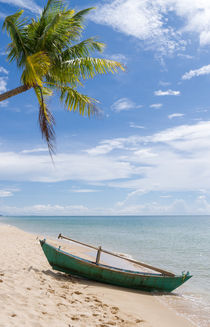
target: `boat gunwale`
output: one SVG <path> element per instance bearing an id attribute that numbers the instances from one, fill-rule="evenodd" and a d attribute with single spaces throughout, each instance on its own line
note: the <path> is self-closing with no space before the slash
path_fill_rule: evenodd
<path id="1" fill-rule="evenodd" d="M 45 241 L 44 243 L 54 249 L 57 253 L 61 253 L 66 256 L 73 259 L 78 261 L 81 263 L 88 265 L 92 267 L 95 267 L 99 269 L 109 270 L 110 271 L 117 272 L 128 275 L 133 277 L 135 276 L 139 276 L 147 278 L 147 277 L 164 278 L 175 279 L 184 277 L 183 275 L 179 275 L 169 276 L 160 274 L 152 273 L 141 272 L 129 270 L 124 269 L 110 266 L 101 264 L 96 264 L 95 262 L 85 259 L 76 256 L 62 250 L 50 244 Z M 190 275 L 186 277 L 188 278 L 193 277 Z"/>

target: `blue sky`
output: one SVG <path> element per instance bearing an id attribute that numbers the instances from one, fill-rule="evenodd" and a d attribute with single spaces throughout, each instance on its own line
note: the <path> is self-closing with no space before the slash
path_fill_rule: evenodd
<path id="1" fill-rule="evenodd" d="M 89 119 L 72 113 L 66 112 L 55 96 L 48 104 L 56 119 L 57 151 L 53 166 L 49 156 L 46 145 L 42 140 L 38 124 L 38 105 L 32 90 L 0 103 L 0 213 L 11 215 L 28 215 L 32 214 L 49 215 L 75 215 L 202 214 L 210 214 L 210 44 L 210 2 L 203 0 L 148 0 L 70 1 L 71 7 L 77 10 L 95 5 L 96 9 L 87 17 L 86 28 L 82 38 L 96 36 L 107 45 L 102 57 L 118 60 L 126 65 L 126 72 L 115 75 L 98 76 L 93 80 L 85 81 L 82 92 L 99 100 L 103 113 L 99 119 Z M 6 47 L 9 41 L 7 35 L 1 32 L 0 53 L 0 94 L 19 85 L 20 71 L 6 61 Z M 5 16 L 13 13 L 23 7 L 26 15 L 32 17 L 37 15 L 46 1 L 36 0 L 0 0 L 0 19 L 1 25 Z"/>

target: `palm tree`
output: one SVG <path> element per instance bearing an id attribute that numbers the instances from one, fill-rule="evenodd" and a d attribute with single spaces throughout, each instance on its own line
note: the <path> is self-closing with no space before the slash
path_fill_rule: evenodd
<path id="1" fill-rule="evenodd" d="M 89 116 L 96 112 L 96 100 L 78 92 L 77 88 L 82 85 L 82 80 L 92 78 L 98 74 L 103 74 L 109 72 L 115 73 L 120 69 L 124 70 L 124 67 L 119 63 L 115 61 L 92 57 L 90 56 L 92 52 L 97 51 L 102 52 L 104 48 L 104 44 L 98 41 L 93 37 L 80 41 L 81 34 L 84 28 L 84 18 L 93 8 L 84 9 L 76 13 L 72 10 L 65 7 L 63 0 L 48 0 L 46 7 L 43 10 L 39 18 L 30 20 L 22 18 L 23 10 L 7 17 L 4 22 L 3 29 L 6 29 L 11 39 L 11 43 L 8 46 L 8 59 L 10 63 L 16 61 L 17 67 L 22 70 L 21 81 L 21 85 L 14 89 L 0 95 L 0 101 L 2 101 L 33 88 L 39 103 L 39 121 L 42 137 L 46 140 L 50 154 L 54 153 L 54 147 L 55 135 L 54 128 L 55 122 L 52 114 L 47 107 L 46 102 L 47 97 L 52 96 L 54 91 L 58 91 L 59 96 L 61 101 L 69 111 L 77 111 L 82 115 L 86 114 Z"/>

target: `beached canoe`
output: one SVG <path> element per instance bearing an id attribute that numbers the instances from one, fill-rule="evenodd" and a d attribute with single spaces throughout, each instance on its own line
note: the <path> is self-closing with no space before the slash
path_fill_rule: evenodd
<path id="1" fill-rule="evenodd" d="M 49 263 L 54 270 L 60 271 L 65 273 L 82 277 L 95 281 L 106 283 L 123 287 L 137 289 L 145 291 L 150 291 L 171 292 L 192 277 L 189 273 L 176 276 L 177 275 L 158 269 L 164 273 L 149 273 L 122 269 L 106 265 L 97 262 L 95 262 L 81 258 L 66 252 L 47 243 L 46 240 L 40 240 L 43 251 Z"/>

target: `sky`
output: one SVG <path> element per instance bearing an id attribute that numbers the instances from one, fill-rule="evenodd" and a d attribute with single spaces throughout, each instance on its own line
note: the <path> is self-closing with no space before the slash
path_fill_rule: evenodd
<path id="1" fill-rule="evenodd" d="M 60 103 L 55 95 L 49 102 L 49 106 L 56 120 L 56 152 L 53 165 L 45 143 L 42 139 L 38 124 L 38 105 L 32 90 L 0 103 L 0 214 L 7 215 L 149 215 L 210 214 L 210 2 L 206 0 L 116 0 L 95 1 L 73 0 L 66 3 L 77 11 L 81 9 L 94 6 L 95 8 L 87 17 L 85 30 L 82 39 L 94 36 L 107 44 L 102 57 L 119 61 L 126 66 L 126 71 L 114 75 L 108 74 L 84 82 L 84 87 L 80 91 L 98 100 L 101 113 L 97 118 L 82 117 L 78 114 L 67 112 Z M 20 74 L 15 65 L 7 62 L 6 48 L 9 41 L 8 35 L 0 31 L 0 94 L 20 85 Z M 47 0 L 0 0 L 0 25 L 2 25 L 5 17 L 23 8 L 25 16 L 37 17 Z"/>

